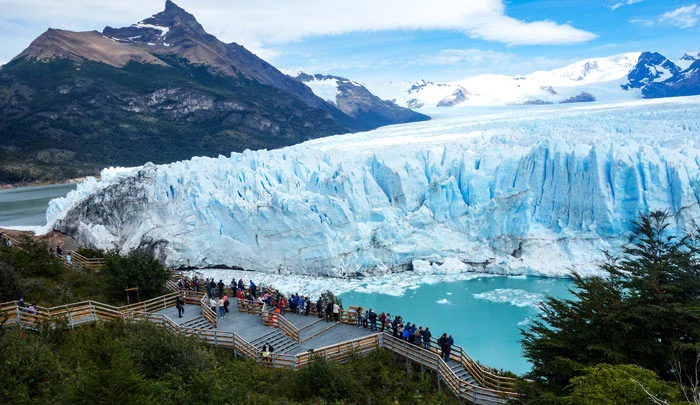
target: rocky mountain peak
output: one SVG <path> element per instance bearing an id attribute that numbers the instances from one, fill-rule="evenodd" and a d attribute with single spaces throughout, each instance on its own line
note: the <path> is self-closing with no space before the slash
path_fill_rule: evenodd
<path id="1" fill-rule="evenodd" d="M 651 83 L 663 81 L 679 73 L 681 69 L 674 63 L 662 55 L 656 52 L 643 52 L 640 56 L 636 66 L 628 75 L 628 84 L 622 86 L 623 89 L 636 88 L 641 88 Z"/>
<path id="2" fill-rule="evenodd" d="M 113 40 L 124 43 L 139 43 L 153 46 L 158 45 L 169 47 L 185 40 L 200 39 L 215 40 L 214 36 L 209 36 L 195 17 L 171 1 L 167 0 L 163 11 L 130 26 L 121 28 L 105 27 L 102 34 Z"/>

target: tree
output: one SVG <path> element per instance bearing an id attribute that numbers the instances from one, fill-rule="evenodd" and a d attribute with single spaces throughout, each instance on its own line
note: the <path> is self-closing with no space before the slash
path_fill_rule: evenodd
<path id="1" fill-rule="evenodd" d="M 572 394 L 567 398 L 570 404 L 591 405 L 642 404 L 650 403 L 649 394 L 658 399 L 666 401 L 679 399 L 681 394 L 678 388 L 662 380 L 653 372 L 634 365 L 625 364 L 619 365 L 601 364 L 584 369 L 582 375 L 571 379 Z"/>
<path id="2" fill-rule="evenodd" d="M 573 300 L 548 297 L 542 305 L 543 315 L 522 332 L 524 354 L 534 365 L 529 377 L 562 394 L 570 390 L 569 381 L 582 373 L 583 369 L 600 363 L 619 364 L 636 364 L 652 371 L 665 380 L 673 380 L 676 364 L 690 370 L 694 364 L 700 333 L 700 270 L 697 232 L 693 231 L 677 238 L 669 231 L 668 212 L 656 211 L 643 216 L 634 224 L 635 236 L 631 244 L 624 249 L 620 259 L 610 256 L 600 267 L 608 277 L 583 278 L 574 274 Z"/>
<path id="3" fill-rule="evenodd" d="M 141 299 L 147 299 L 155 297 L 159 295 L 163 292 L 165 283 L 169 276 L 169 271 L 164 265 L 154 258 L 145 254 L 133 252 L 126 256 L 121 256 L 115 251 L 109 251 L 105 257 L 105 263 L 102 270 L 106 276 L 106 283 L 109 294 L 114 300 L 124 300 L 126 288 L 138 287 Z"/>

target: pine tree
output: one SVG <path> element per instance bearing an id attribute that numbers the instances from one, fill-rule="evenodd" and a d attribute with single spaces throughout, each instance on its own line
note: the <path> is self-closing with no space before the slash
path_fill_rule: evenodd
<path id="1" fill-rule="evenodd" d="M 674 236 L 669 229 L 669 213 L 662 211 L 656 211 L 643 216 L 634 224 L 635 236 L 630 245 L 624 248 L 620 259 L 609 255 L 600 268 L 607 273 L 607 277 L 583 278 L 574 274 L 573 299 L 547 298 L 542 307 L 543 311 L 541 318 L 522 331 L 524 354 L 534 363 L 530 377 L 559 393 L 566 393 L 572 377 L 580 375 L 583 369 L 600 363 L 617 364 L 635 364 L 650 370 L 666 380 L 673 380 L 677 365 L 693 370 L 700 336 L 700 268 L 697 232 L 693 231 L 681 237 Z"/>

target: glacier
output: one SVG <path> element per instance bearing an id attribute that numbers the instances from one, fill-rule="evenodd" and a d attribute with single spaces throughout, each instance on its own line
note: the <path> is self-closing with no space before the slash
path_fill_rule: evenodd
<path id="1" fill-rule="evenodd" d="M 146 250 L 154 253 L 172 267 L 197 268 L 219 265 L 267 273 L 332 276 L 383 275 L 410 270 L 419 278 L 432 274 L 457 275 L 471 272 L 518 275 L 570 276 L 571 271 L 595 275 L 604 249 L 615 252 L 630 239 L 633 220 L 648 210 L 667 209 L 673 214 L 674 229 L 683 230 L 699 216 L 700 186 L 700 96 L 609 104 L 559 105 L 435 110 L 432 121 L 390 126 L 368 132 L 329 137 L 277 150 L 246 151 L 216 158 L 199 157 L 169 164 L 104 169 L 99 180 L 90 178 L 65 197 L 51 201 L 43 233 L 54 229 L 73 235 L 80 243 L 101 249 Z"/>

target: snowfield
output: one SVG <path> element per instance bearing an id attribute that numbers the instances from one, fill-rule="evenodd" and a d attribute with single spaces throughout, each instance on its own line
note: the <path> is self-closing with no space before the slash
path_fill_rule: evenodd
<path id="1" fill-rule="evenodd" d="M 123 252 L 146 248 L 161 256 L 171 266 L 202 267 L 220 265 L 271 273 L 318 275 L 343 276 L 393 273 L 412 269 L 416 284 L 434 275 L 456 280 L 471 272 L 556 276 L 568 276 L 572 270 L 593 275 L 604 248 L 614 252 L 629 240 L 631 225 L 640 212 L 665 208 L 674 214 L 676 228 L 683 228 L 700 215 L 700 117 L 700 97 L 636 101 L 606 105 L 596 104 L 444 109 L 434 112 L 432 121 L 386 127 L 369 132 L 323 138 L 280 150 L 236 152 L 229 157 L 200 158 L 165 165 L 104 169 L 100 181 L 87 180 L 65 198 L 53 200 L 47 212 L 48 224 L 44 231 L 55 228 L 71 234 L 84 244 L 105 249 L 118 246 Z"/>

